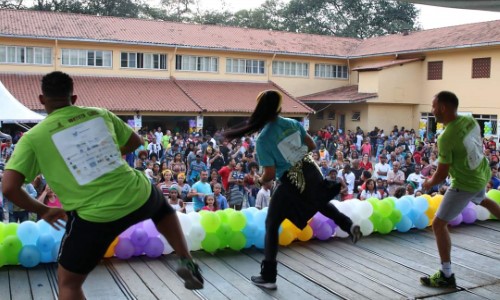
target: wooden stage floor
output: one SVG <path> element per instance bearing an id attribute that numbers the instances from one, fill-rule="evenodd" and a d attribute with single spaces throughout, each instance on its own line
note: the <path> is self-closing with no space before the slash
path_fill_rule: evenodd
<path id="1" fill-rule="evenodd" d="M 261 250 L 253 249 L 236 252 L 230 250 L 220 251 L 213 255 L 200 251 L 193 253 L 202 268 L 206 288 L 194 292 L 185 290 L 179 278 L 175 275 L 176 259 L 173 254 L 154 260 L 141 257 L 126 261 L 115 259 L 105 259 L 89 277 L 84 288 L 88 299 L 266 299 L 355 299 L 496 299 L 500 299 L 500 221 L 486 221 L 451 229 L 453 245 L 452 253 L 453 269 L 457 278 L 458 289 L 434 289 L 421 286 L 418 279 L 421 275 L 434 273 L 438 268 L 438 258 L 434 238 L 430 229 L 420 231 L 415 230 L 405 233 L 394 232 L 388 235 L 373 234 L 362 239 L 356 246 L 346 239 L 334 239 L 324 242 L 319 241 L 297 242 L 288 247 L 280 247 L 278 273 L 278 289 L 274 291 L 263 290 L 251 284 L 248 278 L 260 271 Z M 28 270 L 18 266 L 0 268 L 0 300 L 57 299 L 56 264 L 46 264 Z"/>

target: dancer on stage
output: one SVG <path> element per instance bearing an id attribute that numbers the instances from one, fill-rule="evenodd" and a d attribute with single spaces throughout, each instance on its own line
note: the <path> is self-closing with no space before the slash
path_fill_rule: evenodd
<path id="1" fill-rule="evenodd" d="M 7 198 L 20 207 L 36 213 L 56 229 L 64 227 L 62 219 L 66 220 L 66 232 L 63 238 L 58 258 L 58 277 L 59 299 L 85 299 L 82 286 L 88 275 L 96 266 L 103 257 L 111 242 L 122 232 L 136 223 L 151 218 L 159 231 L 164 235 L 181 260 L 177 273 L 184 279 L 186 289 L 203 289 L 203 281 L 197 264 L 193 262 L 189 252 L 175 211 L 166 201 L 161 191 L 150 183 L 144 174 L 132 168 L 122 159 L 122 155 L 132 152 L 144 143 L 142 138 L 133 132 L 131 128 L 115 115 L 105 109 L 74 106 L 77 96 L 73 94 L 73 79 L 63 72 L 52 72 L 42 78 L 40 101 L 49 115 L 20 139 L 6 168 L 3 179 L 3 193 Z M 49 207 L 29 196 L 22 188 L 23 182 L 31 182 L 38 174 L 43 174 L 51 188 L 58 196 L 63 208 Z"/>
<path id="2" fill-rule="evenodd" d="M 263 184 L 275 179 L 280 179 L 280 184 L 271 199 L 266 221 L 265 258 L 262 262 L 260 276 L 252 276 L 251 280 L 256 285 L 270 289 L 276 289 L 278 240 L 279 236 L 278 232 L 280 224 L 287 218 L 300 228 L 304 228 L 311 217 L 318 211 L 332 219 L 345 231 L 349 233 L 354 244 L 361 236 L 360 227 L 352 223 L 351 219 L 338 211 L 330 202 L 339 192 L 342 185 L 324 179 L 319 168 L 308 153 L 315 148 L 315 143 L 298 121 L 280 116 L 282 96 L 278 91 L 270 90 L 261 93 L 257 98 L 257 105 L 249 120 L 245 125 L 226 131 L 225 136 L 230 139 L 238 138 L 262 130 L 256 142 L 256 147 L 259 164 L 265 169 L 259 181 Z"/>

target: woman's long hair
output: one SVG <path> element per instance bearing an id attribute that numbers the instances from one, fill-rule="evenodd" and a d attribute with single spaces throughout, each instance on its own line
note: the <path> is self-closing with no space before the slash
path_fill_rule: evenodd
<path id="1" fill-rule="evenodd" d="M 274 120 L 280 114 L 281 110 L 282 94 L 275 90 L 267 90 L 260 93 L 257 98 L 257 105 L 254 111 L 248 120 L 241 125 L 236 126 L 233 128 L 226 131 L 223 135 L 228 139 L 240 138 L 248 134 L 251 134 L 260 130 L 269 122 Z"/>

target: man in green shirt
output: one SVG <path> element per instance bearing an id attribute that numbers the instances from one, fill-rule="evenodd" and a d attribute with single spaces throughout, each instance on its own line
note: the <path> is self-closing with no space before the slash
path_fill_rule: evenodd
<path id="1" fill-rule="evenodd" d="M 437 212 L 432 224 L 442 265 L 440 270 L 432 276 L 427 276 L 420 279 L 421 283 L 427 286 L 438 287 L 456 287 L 456 281 L 451 269 L 451 241 L 447 226 L 450 221 L 460 214 L 470 201 L 483 206 L 500 219 L 500 208 L 498 204 L 490 199 L 486 198 L 485 189 L 491 175 L 488 162 L 483 153 L 481 135 L 479 125 L 472 117 L 464 116 L 458 116 L 457 111 L 459 102 L 456 95 L 447 91 L 442 91 L 435 96 L 432 103 L 432 111 L 437 121 L 445 124 L 445 129 L 438 139 L 438 165 L 437 170 L 431 178 L 424 181 L 422 189 L 427 190 L 445 180 L 449 174 L 451 178 L 451 185 L 447 190 Z"/>
<path id="2" fill-rule="evenodd" d="M 61 244 L 58 260 L 58 273 L 59 299 L 85 299 L 82 288 L 85 279 L 100 261 L 112 241 L 122 232 L 132 225 L 144 220 L 151 218 L 158 229 L 167 239 L 181 259 L 181 264 L 176 272 L 185 280 L 185 287 L 189 289 L 199 289 L 203 287 L 203 279 L 199 273 L 198 266 L 193 262 L 187 247 L 176 213 L 165 200 L 161 192 L 148 181 L 144 174 L 132 168 L 122 159 L 122 155 L 133 151 L 143 143 L 143 139 L 114 114 L 104 109 L 74 106 L 77 96 L 73 94 L 73 79 L 63 72 L 52 72 L 42 78 L 42 93 L 39 97 L 40 102 L 45 106 L 48 116 L 20 139 L 6 168 L 3 179 L 3 194 L 16 205 L 39 215 L 56 229 L 61 229 L 64 225 L 62 220 L 66 220 L 66 232 Z M 47 182 L 59 197 L 63 208 L 54 208 L 46 206 L 28 195 L 22 188 L 24 182 L 30 182 L 39 174 L 43 174 Z"/>

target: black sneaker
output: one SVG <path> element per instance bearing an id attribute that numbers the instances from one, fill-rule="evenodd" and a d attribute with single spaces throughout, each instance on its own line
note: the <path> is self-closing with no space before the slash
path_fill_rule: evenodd
<path id="1" fill-rule="evenodd" d="M 356 244 L 358 240 L 362 237 L 362 233 L 360 229 L 360 226 L 356 225 L 353 225 L 351 229 L 350 236 L 353 243 L 354 244 Z"/>
<path id="2" fill-rule="evenodd" d="M 456 286 L 456 282 L 454 274 L 447 278 L 441 270 L 440 270 L 434 274 L 435 275 L 422 277 L 420 279 L 421 284 L 429 287 L 446 288 L 455 288 Z"/>
<path id="3" fill-rule="evenodd" d="M 268 289 L 273 290 L 277 289 L 277 286 L 275 282 L 266 281 L 262 276 L 252 276 L 251 279 L 252 283 L 258 286 Z"/>
<path id="4" fill-rule="evenodd" d="M 176 271 L 179 276 L 184 280 L 184 284 L 185 288 L 190 290 L 201 289 L 203 288 L 204 282 L 203 278 L 200 273 L 200 268 L 192 259 L 188 259 L 184 258 L 179 261 L 179 266 Z"/>

